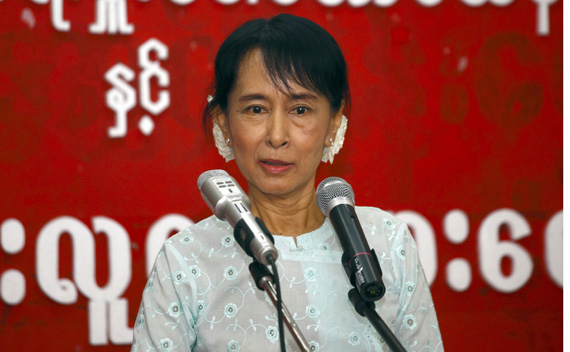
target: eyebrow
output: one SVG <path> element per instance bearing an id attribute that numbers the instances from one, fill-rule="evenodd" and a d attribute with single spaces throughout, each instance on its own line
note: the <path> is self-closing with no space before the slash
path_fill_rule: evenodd
<path id="1" fill-rule="evenodd" d="M 301 93 L 297 94 L 289 94 L 288 96 L 293 100 L 317 100 L 318 98 L 315 94 L 309 93 Z"/>
<path id="2" fill-rule="evenodd" d="M 286 95 L 292 100 L 316 100 L 318 99 L 317 95 L 310 93 L 300 93 L 296 94 L 295 93 Z M 241 96 L 237 101 L 244 102 L 255 100 L 268 100 L 266 96 L 262 94 L 258 93 L 254 93 L 252 94 L 248 94 Z"/>
<path id="3" fill-rule="evenodd" d="M 267 100 L 266 96 L 262 94 L 259 94 L 255 93 L 253 94 L 249 94 L 241 96 L 238 100 L 238 101 L 242 102 L 243 101 L 262 100 Z"/>

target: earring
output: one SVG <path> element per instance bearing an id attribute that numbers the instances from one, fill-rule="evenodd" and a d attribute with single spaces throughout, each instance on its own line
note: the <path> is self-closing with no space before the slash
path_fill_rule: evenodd
<path id="1" fill-rule="evenodd" d="M 213 126 L 213 133 L 215 144 L 217 148 L 219 153 L 225 160 L 227 162 L 234 159 L 234 155 L 232 147 L 228 145 L 231 139 L 224 140 L 224 136 L 222 131 L 220 127 L 214 121 Z"/>
<path id="2" fill-rule="evenodd" d="M 329 141 L 332 145 L 330 147 L 326 147 L 323 149 L 322 158 L 321 160 L 324 162 L 328 162 L 333 163 L 334 157 L 339 152 L 343 145 L 344 141 L 344 137 L 346 132 L 348 120 L 343 114 L 341 124 L 337 130 L 334 141 L 330 137 Z"/>
<path id="3" fill-rule="evenodd" d="M 225 142 L 226 145 L 229 146 L 229 143 L 231 139 L 229 137 Z"/>

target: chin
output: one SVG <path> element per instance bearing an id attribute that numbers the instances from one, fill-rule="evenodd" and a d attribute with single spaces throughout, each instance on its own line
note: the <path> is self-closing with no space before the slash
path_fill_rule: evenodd
<path id="1" fill-rule="evenodd" d="M 314 193 L 314 182 L 309 185 L 305 184 L 295 184 L 292 182 L 287 182 L 286 178 L 279 179 L 271 180 L 274 182 L 266 182 L 269 180 L 262 181 L 257 188 L 260 191 L 265 194 L 275 196 L 286 196 L 295 194 L 297 192 L 301 192 L 306 191 L 308 188 L 310 192 Z"/>

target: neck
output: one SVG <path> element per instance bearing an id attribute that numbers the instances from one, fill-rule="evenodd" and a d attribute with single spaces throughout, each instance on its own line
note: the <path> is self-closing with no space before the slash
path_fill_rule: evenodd
<path id="1" fill-rule="evenodd" d="M 251 212 L 256 216 L 260 217 L 271 233 L 275 235 L 287 236 L 296 238 L 297 236 L 317 229 L 321 226 L 325 219 L 324 215 L 316 205 L 316 197 L 313 190 L 294 196 L 281 196 L 267 195 L 250 188 L 249 197 L 252 203 Z"/>

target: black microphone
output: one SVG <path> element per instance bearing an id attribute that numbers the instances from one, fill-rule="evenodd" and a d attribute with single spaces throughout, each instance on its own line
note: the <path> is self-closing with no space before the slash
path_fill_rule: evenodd
<path id="1" fill-rule="evenodd" d="M 222 220 L 227 220 L 234 229 L 234 236 L 236 240 L 248 255 L 253 257 L 265 265 L 269 265 L 278 258 L 278 253 L 274 246 L 274 241 L 272 236 L 260 219 L 255 217 L 250 211 L 251 204 L 250 200 L 233 177 L 223 170 L 210 170 L 201 174 L 198 179 L 198 187 L 203 198 L 215 215 Z"/>
<path id="2" fill-rule="evenodd" d="M 316 190 L 317 205 L 326 216 L 330 219 L 344 252 L 342 259 L 343 265 L 352 285 L 356 287 L 363 298 L 368 301 L 375 301 L 381 298 L 385 292 L 385 287 L 382 280 L 382 274 L 375 251 L 371 251 L 368 244 L 354 208 L 354 193 L 351 186 L 343 179 L 336 177 L 329 177 L 321 182 Z"/>

